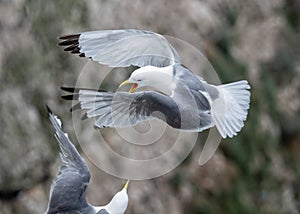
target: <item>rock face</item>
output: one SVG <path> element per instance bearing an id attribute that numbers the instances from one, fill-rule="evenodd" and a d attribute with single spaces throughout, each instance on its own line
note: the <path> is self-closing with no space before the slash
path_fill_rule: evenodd
<path id="1" fill-rule="evenodd" d="M 130 205 L 127 213 L 253 213 L 297 213 L 300 209 L 299 203 L 300 177 L 299 159 L 300 143 L 300 100 L 299 95 L 300 79 L 300 42 L 299 38 L 300 20 L 300 2 L 295 0 L 278 0 L 270 1 L 248 0 L 244 1 L 230 0 L 218 0 L 206 1 L 190 0 L 182 1 L 156 0 L 152 1 L 132 0 L 119 1 L 115 0 L 65 1 L 55 1 L 5 0 L 0 2 L 0 130 L 0 214 L 21 213 L 25 214 L 43 213 L 46 209 L 51 180 L 56 175 L 58 163 L 58 149 L 44 107 L 47 103 L 63 119 L 65 129 L 76 143 L 71 116 L 68 112 L 70 105 L 60 99 L 61 92 L 58 88 L 62 85 L 74 85 L 86 61 L 67 54 L 57 47 L 57 36 L 68 33 L 100 29 L 134 28 L 151 30 L 166 35 L 177 37 L 188 42 L 204 52 L 214 67 L 223 83 L 247 78 L 252 86 L 252 99 L 249 117 L 243 130 L 238 136 L 223 143 L 213 158 L 203 167 L 197 166 L 199 144 L 180 166 L 166 175 L 152 180 L 133 182 L 129 190 Z M 114 178 L 91 165 L 92 179 L 88 194 L 89 201 L 94 204 L 107 203 L 110 198 L 124 184 L 121 179 Z M 83 123 L 81 133 L 88 143 L 97 139 L 84 130 L 88 127 Z M 113 77 L 113 85 L 119 83 L 123 78 Z M 102 74 L 96 67 L 100 79 Z M 107 80 L 103 85 L 111 85 Z"/>

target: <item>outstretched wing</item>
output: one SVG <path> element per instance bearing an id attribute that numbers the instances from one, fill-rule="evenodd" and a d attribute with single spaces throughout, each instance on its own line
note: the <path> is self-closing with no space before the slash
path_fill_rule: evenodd
<path id="1" fill-rule="evenodd" d="M 61 46 L 68 46 L 63 50 L 73 53 L 77 53 L 82 57 L 87 57 L 102 64 L 112 67 L 127 67 L 131 65 L 142 67 L 149 65 L 160 67 L 168 66 L 176 62 L 180 64 L 180 58 L 176 51 L 166 39 L 166 38 L 159 34 L 148 31 L 128 29 L 123 30 L 113 30 L 93 31 L 59 37 L 62 41 L 58 44 Z"/>
<path id="2" fill-rule="evenodd" d="M 134 125 L 141 121 L 156 118 L 166 121 L 171 126 L 175 128 L 181 128 L 181 119 L 179 109 L 175 101 L 170 97 L 157 92 L 147 91 L 131 93 L 125 92 L 114 92 L 98 91 L 87 89 L 78 89 L 62 87 L 63 90 L 73 93 L 70 95 L 61 96 L 65 99 L 70 100 L 76 100 L 80 101 L 70 110 L 82 109 L 86 111 L 86 112 L 83 118 L 96 118 L 95 126 L 99 128 L 108 127 L 126 127 Z"/>
<path id="3" fill-rule="evenodd" d="M 87 209 L 89 206 L 86 200 L 86 191 L 90 178 L 90 173 L 85 161 L 81 157 L 75 147 L 69 139 L 67 134 L 62 131 L 62 125 L 60 120 L 53 114 L 48 107 L 49 113 L 49 117 L 52 124 L 55 130 L 55 136 L 58 142 L 61 151 L 60 156 L 63 163 L 58 174 L 52 184 L 50 192 L 50 198 L 48 206 L 46 213 L 59 213 L 78 210 L 78 211 Z"/>

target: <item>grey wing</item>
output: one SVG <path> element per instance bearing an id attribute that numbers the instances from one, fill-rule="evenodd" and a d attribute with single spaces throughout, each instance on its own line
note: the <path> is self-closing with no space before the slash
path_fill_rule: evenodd
<path id="1" fill-rule="evenodd" d="M 196 91 L 185 84 L 178 82 L 172 96 L 174 100 L 176 100 L 178 105 L 181 110 L 181 117 L 182 129 L 189 130 L 198 131 L 202 131 L 212 126 L 211 107 L 209 101 L 203 92 L 199 90 Z"/>
<path id="2" fill-rule="evenodd" d="M 73 53 L 79 53 L 79 56 L 86 57 L 103 64 L 113 67 L 127 67 L 131 65 L 142 67 L 149 65 L 160 67 L 168 66 L 175 63 L 180 63 L 180 58 L 176 51 L 166 39 L 166 38 L 159 34 L 148 31 L 129 29 L 125 29 L 123 30 L 109 30 L 85 32 L 78 34 L 62 36 L 58 39 L 64 40 L 58 44 L 64 46 L 68 46 L 64 50 Z"/>
<path id="3" fill-rule="evenodd" d="M 104 209 L 101 209 L 98 213 L 97 211 L 97 214 L 111 214 L 109 213 Z"/>
<path id="4" fill-rule="evenodd" d="M 107 127 L 126 127 L 134 125 L 142 121 L 157 118 L 166 121 L 171 126 L 175 128 L 180 128 L 181 122 L 179 109 L 175 101 L 171 97 L 158 93 L 159 92 L 148 91 L 132 93 L 124 92 L 112 92 L 98 91 L 86 89 L 62 88 L 64 90 L 74 94 L 62 96 L 64 99 L 71 100 L 77 100 L 80 102 L 73 107 L 72 110 L 78 109 L 82 109 L 86 111 L 84 118 L 96 118 L 95 126 L 100 128 Z"/>
<path id="5" fill-rule="evenodd" d="M 89 206 L 86 200 L 86 189 L 88 185 L 90 178 L 90 173 L 85 161 L 81 157 L 75 147 L 69 139 L 67 134 L 62 131 L 62 126 L 61 122 L 48 108 L 49 112 L 49 117 L 52 124 L 55 130 L 55 136 L 58 142 L 61 151 L 60 156 L 63 163 L 58 174 L 53 182 L 51 186 L 49 203 L 47 213 L 51 213 L 66 212 L 74 210 L 86 210 Z"/>

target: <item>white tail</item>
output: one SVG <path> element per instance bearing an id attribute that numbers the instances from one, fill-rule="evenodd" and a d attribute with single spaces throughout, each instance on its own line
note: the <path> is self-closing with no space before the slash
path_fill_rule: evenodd
<path id="1" fill-rule="evenodd" d="M 215 124 L 219 132 L 223 138 L 235 136 L 242 128 L 247 117 L 250 101 L 250 86 L 246 80 L 241 80 L 243 81 L 239 81 L 227 84 L 217 86 L 218 92 L 219 90 L 220 95 L 217 99 L 213 101 L 212 106 L 212 112 Z"/>

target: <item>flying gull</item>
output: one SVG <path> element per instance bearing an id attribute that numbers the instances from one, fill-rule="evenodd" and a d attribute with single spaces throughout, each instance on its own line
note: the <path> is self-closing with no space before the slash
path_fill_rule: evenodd
<path id="1" fill-rule="evenodd" d="M 91 206 L 86 200 L 86 192 L 90 178 L 90 174 L 88 166 L 69 139 L 67 134 L 63 132 L 61 122 L 51 111 L 47 106 L 50 120 L 55 130 L 55 136 L 58 142 L 61 151 L 60 156 L 63 163 L 58 174 L 51 185 L 50 196 L 47 210 L 44 214 L 55 214 L 59 213 L 70 214 L 82 213 L 87 214 L 122 214 L 126 211 L 128 204 L 128 199 L 127 190 L 129 181 L 127 181 L 123 189 L 114 195 L 114 196 L 108 204 L 104 206 Z"/>
<path id="2" fill-rule="evenodd" d="M 201 77 L 196 75 L 183 65 L 178 54 L 166 38 L 159 34 L 141 30 L 127 29 L 123 30 L 114 30 L 92 31 L 58 37 L 61 39 L 60 46 L 67 46 L 64 50 L 92 60 L 111 67 L 127 67 L 132 65 L 140 67 L 131 74 L 129 79 L 119 85 L 133 84 L 129 92 L 110 92 L 82 89 L 62 88 L 72 94 L 63 97 L 67 99 L 79 100 L 79 104 L 72 109 L 80 108 L 86 110 L 85 118 L 96 118 L 95 126 L 100 128 L 105 127 L 124 127 L 136 124 L 141 121 L 156 118 L 166 121 L 171 127 L 187 131 L 198 132 L 216 126 L 220 134 L 223 138 L 235 136 L 242 128 L 247 117 L 250 101 L 250 86 L 246 80 L 216 86 L 208 83 Z M 141 91 L 133 93 L 137 88 L 141 88 L 149 85 L 157 91 Z"/>

